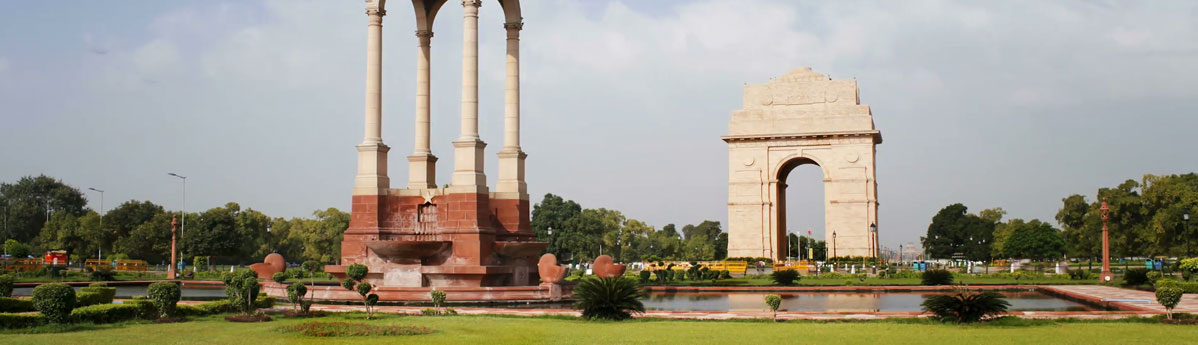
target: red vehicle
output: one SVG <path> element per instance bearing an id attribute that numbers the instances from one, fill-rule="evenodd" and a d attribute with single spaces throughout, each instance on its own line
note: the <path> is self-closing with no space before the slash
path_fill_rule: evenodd
<path id="1" fill-rule="evenodd" d="M 67 252 L 63 250 L 59 250 L 55 251 L 49 251 L 45 253 L 43 264 L 45 265 L 58 266 L 62 266 L 64 267 L 68 265 L 68 261 Z"/>

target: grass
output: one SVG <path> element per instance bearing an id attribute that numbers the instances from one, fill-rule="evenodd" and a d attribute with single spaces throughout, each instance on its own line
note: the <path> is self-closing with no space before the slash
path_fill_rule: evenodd
<path id="1" fill-rule="evenodd" d="M 737 343 L 760 344 L 807 343 L 820 344 L 1148 344 L 1175 344 L 1198 338 L 1198 327 L 1170 325 L 1140 321 L 1080 321 L 1004 320 L 984 324 L 963 326 L 941 324 L 926 320 L 889 320 L 866 322 L 827 322 L 805 321 L 776 323 L 762 320 L 746 321 L 694 321 L 643 319 L 621 322 L 592 322 L 560 317 L 509 317 L 487 316 L 423 317 L 386 315 L 377 320 L 366 320 L 362 314 L 339 314 L 320 318 L 321 321 L 341 321 L 383 326 L 423 326 L 434 330 L 433 334 L 408 336 L 312 337 L 281 332 L 280 328 L 304 323 L 312 320 L 278 318 L 272 323 L 230 323 L 217 316 L 194 319 L 188 322 L 164 324 L 141 322 L 110 325 L 92 325 L 59 333 L 23 334 L 4 334 L 0 339 L 1 344 L 128 344 L 131 340 L 141 344 L 349 344 L 386 343 L 393 344 L 678 344 Z"/>

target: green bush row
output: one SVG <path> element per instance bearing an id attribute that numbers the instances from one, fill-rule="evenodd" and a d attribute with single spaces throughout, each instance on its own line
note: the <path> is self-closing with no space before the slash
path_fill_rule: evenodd
<path id="1" fill-rule="evenodd" d="M 1155 287 L 1157 289 L 1161 289 L 1167 287 L 1175 287 L 1181 289 L 1183 293 L 1187 293 L 1191 294 L 1198 293 L 1198 282 L 1183 282 L 1172 279 L 1161 279 L 1156 282 Z"/>
<path id="2" fill-rule="evenodd" d="M 104 304 L 87 306 L 74 309 L 71 313 L 71 322 L 91 322 L 96 324 L 111 323 L 137 319 L 144 319 L 151 320 L 156 317 L 156 311 L 153 305 L 147 301 L 143 300 L 132 300 L 122 304 Z"/>
<path id="3" fill-rule="evenodd" d="M 22 314 L 0 313 L 0 329 L 23 328 L 32 327 L 44 324 L 46 321 L 42 315 L 34 313 Z"/>
<path id="4" fill-rule="evenodd" d="M 0 313 L 15 313 L 35 311 L 36 310 L 31 299 L 26 298 L 22 298 L 0 297 Z"/>

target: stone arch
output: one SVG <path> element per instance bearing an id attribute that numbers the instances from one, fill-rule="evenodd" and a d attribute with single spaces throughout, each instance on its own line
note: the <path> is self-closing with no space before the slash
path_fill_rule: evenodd
<path id="1" fill-rule="evenodd" d="M 823 173 L 825 216 L 825 238 L 830 256 L 877 256 L 877 237 L 869 231 L 870 224 L 877 224 L 877 205 L 874 163 L 877 144 L 881 144 L 881 134 L 874 128 L 869 106 L 859 104 L 856 80 L 833 80 L 804 67 L 764 84 L 745 85 L 744 110 L 735 111 L 729 125 L 730 135 L 722 137 L 729 145 L 729 256 L 785 258 L 785 180 L 791 169 L 804 164 L 818 165 Z"/>
<path id="2" fill-rule="evenodd" d="M 521 23 L 522 21 L 520 1 L 518 0 L 498 0 L 502 9 L 504 13 L 505 19 L 505 23 Z"/>
<path id="3" fill-rule="evenodd" d="M 446 0 L 412 0 L 414 11 L 415 9 L 417 32 L 425 31 L 432 32 L 433 24 L 436 15 L 440 9 L 446 2 Z"/>

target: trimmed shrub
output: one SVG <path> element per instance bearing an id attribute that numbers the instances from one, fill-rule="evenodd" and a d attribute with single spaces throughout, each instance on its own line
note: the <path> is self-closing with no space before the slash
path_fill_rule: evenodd
<path id="1" fill-rule="evenodd" d="M 136 304 L 101 304 L 76 308 L 71 312 L 70 317 L 73 322 L 90 322 L 98 324 L 119 322 L 136 319 L 144 315 L 143 311 L 140 305 Z"/>
<path id="2" fill-rule="evenodd" d="M 195 256 L 193 259 L 193 264 L 195 271 L 201 272 L 209 270 L 210 264 L 210 256 Z"/>
<path id="3" fill-rule="evenodd" d="M 94 305 L 105 304 L 112 302 L 110 301 L 105 301 L 103 294 L 96 292 L 92 292 L 80 291 L 76 293 L 76 299 L 75 306 L 76 308 Z"/>
<path id="4" fill-rule="evenodd" d="M 304 313 L 308 312 L 312 302 L 304 298 L 307 293 L 307 288 L 302 282 L 294 282 L 287 287 L 288 300 L 295 306 Z"/>
<path id="5" fill-rule="evenodd" d="M 1198 282 L 1182 282 L 1172 279 L 1159 279 L 1154 285 L 1156 289 L 1159 289 L 1167 287 L 1172 287 L 1180 289 L 1185 293 L 1192 294 L 1198 294 Z"/>
<path id="6" fill-rule="evenodd" d="M 435 290 L 430 291 L 430 298 L 435 308 L 440 308 L 445 302 L 447 297 L 445 292 L 441 290 Z"/>
<path id="7" fill-rule="evenodd" d="M 22 328 L 28 328 L 38 326 L 46 323 L 47 321 L 43 315 L 37 314 L 20 314 L 0 313 L 0 329 L 9 328 L 9 329 Z"/>
<path id="8" fill-rule="evenodd" d="M 1158 302 L 1167 309 L 1167 318 L 1172 320 L 1172 311 L 1180 301 L 1183 293 L 1181 289 L 1174 287 L 1164 287 L 1156 290 L 1155 295 Z"/>
<path id="9" fill-rule="evenodd" d="M 729 270 L 724 270 L 719 272 L 721 273 L 720 274 L 719 279 L 731 279 L 732 277 Z"/>
<path id="10" fill-rule="evenodd" d="M 791 269 L 786 269 L 788 270 L 775 271 L 771 274 L 771 278 L 776 285 L 786 286 L 793 285 L 800 279 L 799 273 L 795 270 Z"/>
<path id="11" fill-rule="evenodd" d="M 112 303 L 115 297 L 116 292 L 116 288 L 110 287 L 103 283 L 91 283 L 88 287 L 84 287 L 80 289 L 81 292 L 94 293 L 101 295 L 100 299 L 100 303 L 95 304 L 105 304 Z"/>
<path id="12" fill-rule="evenodd" d="M 1133 268 L 1125 271 L 1123 278 L 1125 285 L 1144 285 L 1149 283 L 1148 273 L 1149 271 L 1145 268 Z"/>
<path id="13" fill-rule="evenodd" d="M 286 280 L 290 278 L 289 274 L 285 272 L 277 272 L 272 275 L 272 280 L 277 283 L 280 284 L 284 284 Z"/>
<path id="14" fill-rule="evenodd" d="M 1164 277 L 1163 273 L 1159 271 L 1151 271 L 1147 273 L 1147 278 L 1149 282 L 1149 284 L 1154 285 L 1156 282 Z"/>
<path id="15" fill-rule="evenodd" d="M 6 274 L 2 274 L 0 277 L 0 297 L 11 297 L 14 285 L 14 276 Z"/>
<path id="16" fill-rule="evenodd" d="M 378 302 L 378 295 L 370 293 L 373 287 L 371 284 L 363 281 L 369 270 L 367 266 L 359 264 L 354 264 L 346 267 L 346 274 L 349 278 L 344 279 L 341 283 L 342 288 L 356 292 L 361 296 L 363 304 L 366 310 L 368 319 L 373 318 L 374 305 Z"/>
<path id="17" fill-rule="evenodd" d="M 631 317 L 631 312 L 643 313 L 645 309 L 641 301 L 644 293 L 634 281 L 620 277 L 603 278 L 595 277 L 586 277 L 574 289 L 573 294 L 579 300 L 575 303 L 575 307 L 582 310 L 582 317 L 591 320 L 623 320 Z"/>
<path id="18" fill-rule="evenodd" d="M 639 272 L 639 280 L 641 284 L 647 284 L 649 281 L 651 277 L 651 272 L 648 270 L 643 270 Z"/>
<path id="19" fill-rule="evenodd" d="M 777 319 L 776 318 L 776 313 L 780 306 L 783 299 L 778 295 L 774 294 L 770 294 L 763 297 L 766 304 L 773 313 L 773 318 Z"/>
<path id="20" fill-rule="evenodd" d="M 159 314 L 152 301 L 143 296 L 138 296 L 133 299 L 123 301 L 122 305 L 127 305 L 134 306 L 137 311 L 137 318 L 142 319 L 151 320 L 156 319 Z"/>
<path id="21" fill-rule="evenodd" d="M 0 297 L 0 313 L 15 313 L 37 311 L 33 304 L 32 300 L 23 298 Z"/>
<path id="22" fill-rule="evenodd" d="M 921 285 L 951 285 L 954 279 L 953 273 L 947 270 L 941 269 L 931 269 L 923 272 L 921 276 Z"/>
<path id="23" fill-rule="evenodd" d="M 75 308 L 76 297 L 75 290 L 66 284 L 56 283 L 40 285 L 34 288 L 32 301 L 36 309 L 42 313 L 50 323 L 68 323 L 71 310 Z"/>
<path id="24" fill-rule="evenodd" d="M 945 295 L 938 295 L 927 298 L 921 304 L 922 310 L 933 314 L 935 319 L 943 321 L 953 321 L 957 323 L 968 323 L 980 321 L 984 318 L 998 315 L 1007 311 L 1010 305 L 1001 294 L 992 291 L 974 292 L 963 290 L 959 290 L 954 293 Z"/>
<path id="25" fill-rule="evenodd" d="M 166 318 L 174 316 L 177 302 L 181 299 L 181 290 L 179 285 L 172 282 L 156 282 L 149 286 L 147 292 L 155 307 L 158 311 L 160 318 Z"/>
<path id="26" fill-rule="evenodd" d="M 225 285 L 226 294 L 231 305 L 235 306 L 239 310 L 246 314 L 252 313 L 255 309 L 253 303 L 257 298 L 260 288 L 258 281 L 257 275 L 253 270 L 243 269 L 225 274 L 222 280 Z"/>

